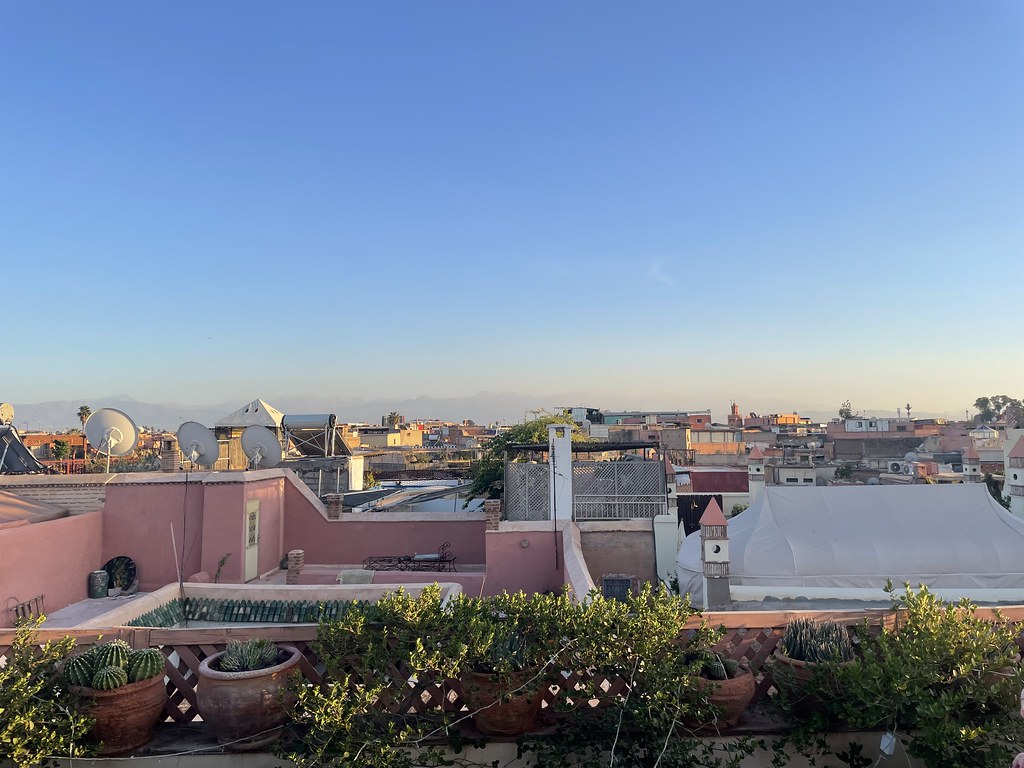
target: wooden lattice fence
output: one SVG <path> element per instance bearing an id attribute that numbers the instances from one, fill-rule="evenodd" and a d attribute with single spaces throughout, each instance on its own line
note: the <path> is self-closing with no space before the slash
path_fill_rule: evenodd
<path id="1" fill-rule="evenodd" d="M 166 657 L 167 700 L 164 720 L 185 724 L 199 717 L 196 701 L 197 670 L 204 659 L 224 649 L 229 640 L 259 636 L 295 646 L 302 654 L 300 669 L 309 682 L 323 682 L 324 667 L 312 649 L 318 627 L 314 625 L 243 627 L 184 629 L 122 627 L 100 630 L 44 630 L 39 633 L 40 642 L 72 635 L 79 646 L 120 638 L 134 648 L 158 647 Z M 842 621 L 850 624 L 859 623 L 866 617 L 875 625 L 892 620 L 892 612 L 873 611 L 864 613 L 799 611 L 795 612 L 760 612 L 708 613 L 703 617 L 713 626 L 720 626 L 724 633 L 715 648 L 722 654 L 748 665 L 757 679 L 755 702 L 768 695 L 772 686 L 767 664 L 788 621 L 801 616 Z M 595 678 L 585 672 L 565 672 L 550 688 L 545 697 L 546 706 L 571 707 L 600 706 L 625 693 L 628 683 L 620 678 Z M 463 691 L 458 680 L 417 680 L 410 670 L 392 668 L 388 673 L 395 679 L 408 680 L 408 691 L 403 701 L 397 703 L 397 712 L 428 714 L 442 709 L 451 712 L 465 709 Z M 0 629 L 0 666 L 4 663 L 14 635 L 14 629 Z M 1010 620 L 1024 623 L 1024 606 L 1001 609 L 1001 616 Z M 605 691 L 599 698 L 592 695 L 595 690 Z"/>

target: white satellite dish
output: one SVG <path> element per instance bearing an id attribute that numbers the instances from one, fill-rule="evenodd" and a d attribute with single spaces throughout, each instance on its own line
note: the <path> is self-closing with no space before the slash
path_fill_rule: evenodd
<path id="1" fill-rule="evenodd" d="M 14 418 L 14 410 L 12 404 L 3 401 L 0 405 L 0 424 L 5 425 L 13 424 Z"/>
<path id="2" fill-rule="evenodd" d="M 252 425 L 245 428 L 241 437 L 241 444 L 243 451 L 249 459 L 251 465 L 254 469 L 275 467 L 282 460 L 283 454 L 280 443 L 276 434 L 266 427 L 258 425 Z"/>
<path id="3" fill-rule="evenodd" d="M 110 408 L 103 408 L 91 414 L 86 421 L 85 426 L 86 438 L 96 451 L 107 456 L 105 471 L 109 472 L 111 456 L 124 456 L 134 449 L 139 435 L 138 428 L 129 416 L 118 410 Z"/>
<path id="4" fill-rule="evenodd" d="M 199 423 L 190 421 L 181 424 L 177 432 L 178 445 L 184 457 L 192 463 L 207 467 L 213 466 L 220 457 L 220 446 L 213 432 Z"/>

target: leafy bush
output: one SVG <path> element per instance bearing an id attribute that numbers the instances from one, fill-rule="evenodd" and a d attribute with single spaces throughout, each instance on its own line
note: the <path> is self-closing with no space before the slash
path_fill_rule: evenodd
<path id="1" fill-rule="evenodd" d="M 714 712 L 695 682 L 701 665 L 686 653 L 710 648 L 718 635 L 703 624 L 684 633 L 684 625 L 696 613 L 685 599 L 648 588 L 624 601 L 610 600 L 595 592 L 579 603 L 566 592 L 549 595 L 504 594 L 481 599 L 457 595 L 444 602 L 436 584 L 414 598 L 400 590 L 371 605 L 362 605 L 334 621 L 320 624 L 315 650 L 326 668 L 324 686 L 297 685 L 291 739 L 281 744 L 280 753 L 300 766 L 339 765 L 375 768 L 439 764 L 441 754 L 428 745 L 439 736 L 459 733 L 454 727 L 472 714 L 437 711 L 413 716 L 416 699 L 429 687 L 446 689 L 452 679 L 469 670 L 483 670 L 511 680 L 518 670 L 533 669 L 542 685 L 567 688 L 547 716 L 558 720 L 559 738 L 525 738 L 521 748 L 532 753 L 534 765 L 607 764 L 610 749 L 620 767 L 734 765 L 754 748 L 749 740 L 734 741 L 727 755 L 713 754 L 701 740 L 685 738 L 684 720 L 713 720 Z M 609 689 L 605 681 L 621 681 Z"/>
<path id="2" fill-rule="evenodd" d="M 978 616 L 976 606 L 965 599 L 953 604 L 943 601 L 923 586 L 915 592 L 906 584 L 904 594 L 892 597 L 895 621 L 875 632 L 865 624 L 859 629 L 862 657 L 858 663 L 840 669 L 837 673 L 843 696 L 829 699 L 819 717 L 839 719 L 856 728 L 892 730 L 900 737 L 908 752 L 932 768 L 1005 768 L 1012 758 L 1013 747 L 1024 735 L 1024 725 L 1017 712 L 1022 678 L 1016 655 L 1019 628 L 996 615 L 994 621 Z"/>
<path id="3" fill-rule="evenodd" d="M 83 741 L 92 725 L 92 720 L 78 713 L 74 707 L 74 699 L 67 689 L 59 670 L 60 662 L 70 655 L 75 644 L 73 638 L 67 637 L 38 646 L 38 630 L 44 618 L 40 617 L 17 627 L 13 643 L 7 652 L 6 664 L 0 667 L 0 759 L 9 759 L 18 767 L 45 764 L 50 757 L 80 757 L 92 754 L 94 748 Z"/>

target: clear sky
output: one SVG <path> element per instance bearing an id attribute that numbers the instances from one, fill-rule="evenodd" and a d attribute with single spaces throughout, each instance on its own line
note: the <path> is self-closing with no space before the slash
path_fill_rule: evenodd
<path id="1" fill-rule="evenodd" d="M 485 390 L 602 398 L 594 406 L 723 407 L 732 396 L 746 409 L 771 400 L 813 407 L 915 405 L 915 410 L 960 413 L 980 394 L 1024 395 L 1022 284 L 1024 273 L 1024 4 L 1016 0 L 888 2 L 387 2 L 8 2 L 0 3 L 0 256 L 4 312 L 2 400 L 33 402 L 125 392 L 139 399 L 201 403 L 303 394 L 390 397 L 465 395 Z"/>

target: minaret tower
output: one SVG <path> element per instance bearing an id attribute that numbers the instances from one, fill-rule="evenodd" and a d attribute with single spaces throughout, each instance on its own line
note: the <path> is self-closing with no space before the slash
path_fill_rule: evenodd
<path id="1" fill-rule="evenodd" d="M 1004 492 L 1008 492 L 1010 500 L 1010 512 L 1018 517 L 1024 518 L 1024 435 L 1017 440 L 1007 457 L 1004 472 L 1005 483 Z"/>
<path id="2" fill-rule="evenodd" d="M 756 445 L 748 455 L 748 489 L 751 505 L 763 494 L 766 482 L 765 473 L 765 458 L 763 453 Z"/>
<path id="3" fill-rule="evenodd" d="M 731 602 L 729 573 L 728 524 L 723 512 L 717 502 L 713 498 L 708 504 L 700 520 L 700 532 L 702 548 L 703 582 L 703 600 L 705 609 L 729 606 Z"/>
<path id="4" fill-rule="evenodd" d="M 963 482 L 968 483 L 976 483 L 982 481 L 980 457 L 976 450 L 972 447 L 968 447 L 962 454 L 963 470 Z"/>

